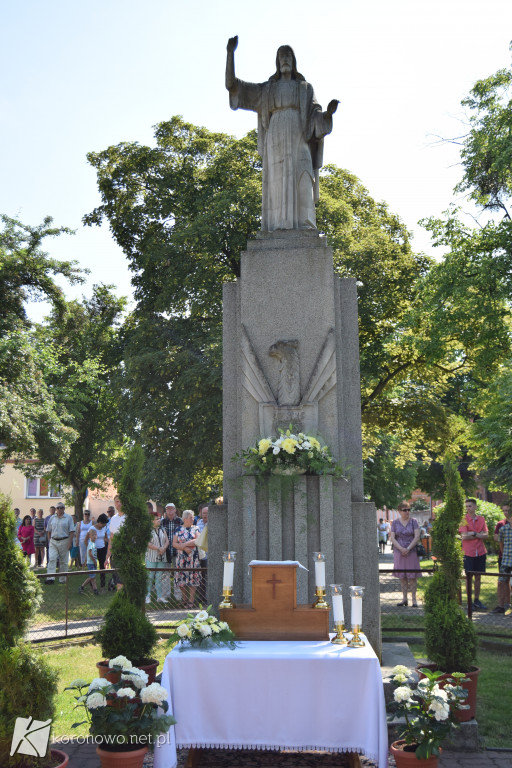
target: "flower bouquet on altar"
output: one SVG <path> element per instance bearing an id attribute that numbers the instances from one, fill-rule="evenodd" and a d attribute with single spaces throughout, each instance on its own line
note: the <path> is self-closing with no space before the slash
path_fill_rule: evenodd
<path id="1" fill-rule="evenodd" d="M 102 750 L 114 752 L 125 752 L 154 746 L 157 737 L 161 734 L 167 732 L 170 726 L 176 722 L 172 716 L 164 714 L 168 711 L 168 691 L 157 683 L 147 684 L 148 676 L 144 671 L 133 666 L 129 660 L 121 656 L 112 660 L 111 669 L 121 674 L 118 682 L 112 683 L 105 678 L 94 678 L 90 684 L 81 678 L 74 681 L 64 690 L 73 690 L 77 692 L 75 708 L 83 707 L 87 719 L 73 724 L 73 729 L 88 722 L 90 733 Z"/>
<path id="2" fill-rule="evenodd" d="M 388 706 L 388 719 L 405 718 L 405 727 L 400 735 L 402 740 L 391 744 L 393 754 L 398 750 L 415 752 L 417 758 L 424 759 L 439 755 L 441 743 L 458 724 L 455 717 L 455 711 L 459 708 L 463 708 L 467 692 L 460 684 L 465 678 L 464 673 L 453 673 L 444 687 L 440 688 L 437 681 L 443 674 L 440 670 L 434 672 L 425 667 L 420 670 L 426 677 L 416 681 L 407 667 L 398 664 L 392 671 L 392 681 L 395 686 L 394 699 Z"/>
<path id="3" fill-rule="evenodd" d="M 257 444 L 244 450 L 241 455 L 246 470 L 253 474 L 261 475 L 276 474 L 288 475 L 303 474 L 343 476 L 342 468 L 333 458 L 328 447 L 321 444 L 317 438 L 303 433 L 293 434 L 292 425 L 285 431 L 280 429 L 280 436 L 276 438 L 269 437 L 260 439 Z"/>
<path id="4" fill-rule="evenodd" d="M 215 616 L 210 615 L 211 605 L 205 610 L 201 610 L 195 615 L 189 614 L 185 620 L 179 622 L 169 639 L 168 644 L 179 642 L 178 650 L 182 651 L 188 648 L 197 648 L 207 650 L 212 647 L 224 645 L 232 649 L 236 648 L 235 636 L 226 622 L 217 620 Z"/>

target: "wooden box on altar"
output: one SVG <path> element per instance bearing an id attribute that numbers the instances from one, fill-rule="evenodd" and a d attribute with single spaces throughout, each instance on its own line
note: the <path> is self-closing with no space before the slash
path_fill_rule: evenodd
<path id="1" fill-rule="evenodd" d="M 297 605 L 296 574 L 297 564 L 251 564 L 252 572 L 252 605 L 238 604 L 232 609 L 220 609 L 220 618 L 228 623 L 237 638 L 243 640 L 329 640 L 329 608 L 314 608 L 310 605 Z"/>

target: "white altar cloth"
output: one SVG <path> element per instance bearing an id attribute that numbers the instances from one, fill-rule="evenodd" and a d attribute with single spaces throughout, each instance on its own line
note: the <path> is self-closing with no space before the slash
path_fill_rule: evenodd
<path id="1" fill-rule="evenodd" d="M 378 763 L 379 768 L 386 768 L 388 746 L 385 705 L 381 672 L 377 657 L 369 644 L 361 648 L 349 648 L 324 641 L 240 641 L 235 651 L 219 647 L 209 652 L 190 649 L 183 652 L 174 649 L 166 658 L 162 675 L 162 684 L 169 692 L 170 708 L 177 722 L 155 748 L 154 768 L 176 768 L 176 747 L 199 747 L 263 749 L 324 750 L 335 752 L 352 751 L 363 754 Z"/>

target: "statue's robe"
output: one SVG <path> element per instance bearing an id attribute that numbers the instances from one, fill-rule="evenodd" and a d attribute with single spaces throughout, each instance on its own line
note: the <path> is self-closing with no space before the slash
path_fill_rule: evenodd
<path id="1" fill-rule="evenodd" d="M 324 115 L 321 107 L 315 98 L 312 86 L 304 80 L 270 80 L 261 84 L 249 83 L 236 79 L 234 86 L 229 90 L 231 108 L 252 110 L 258 113 L 258 149 L 263 161 L 262 230 L 316 228 L 315 204 L 318 200 L 318 173 L 323 161 L 323 137 L 332 131 L 332 117 Z"/>

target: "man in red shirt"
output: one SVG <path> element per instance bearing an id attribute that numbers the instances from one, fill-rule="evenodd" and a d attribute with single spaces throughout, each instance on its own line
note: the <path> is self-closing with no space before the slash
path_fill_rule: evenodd
<path id="1" fill-rule="evenodd" d="M 462 540 L 462 547 L 464 555 L 464 568 L 465 572 L 472 571 L 480 573 L 484 573 L 486 569 L 486 557 L 487 551 L 483 540 L 488 537 L 488 531 L 485 518 L 476 512 L 477 502 L 475 498 L 469 498 L 465 500 L 466 513 L 464 522 L 459 528 Z M 488 609 L 479 599 L 481 583 L 481 575 L 475 575 L 474 580 L 474 591 L 473 610 L 478 611 L 484 611 Z"/>

